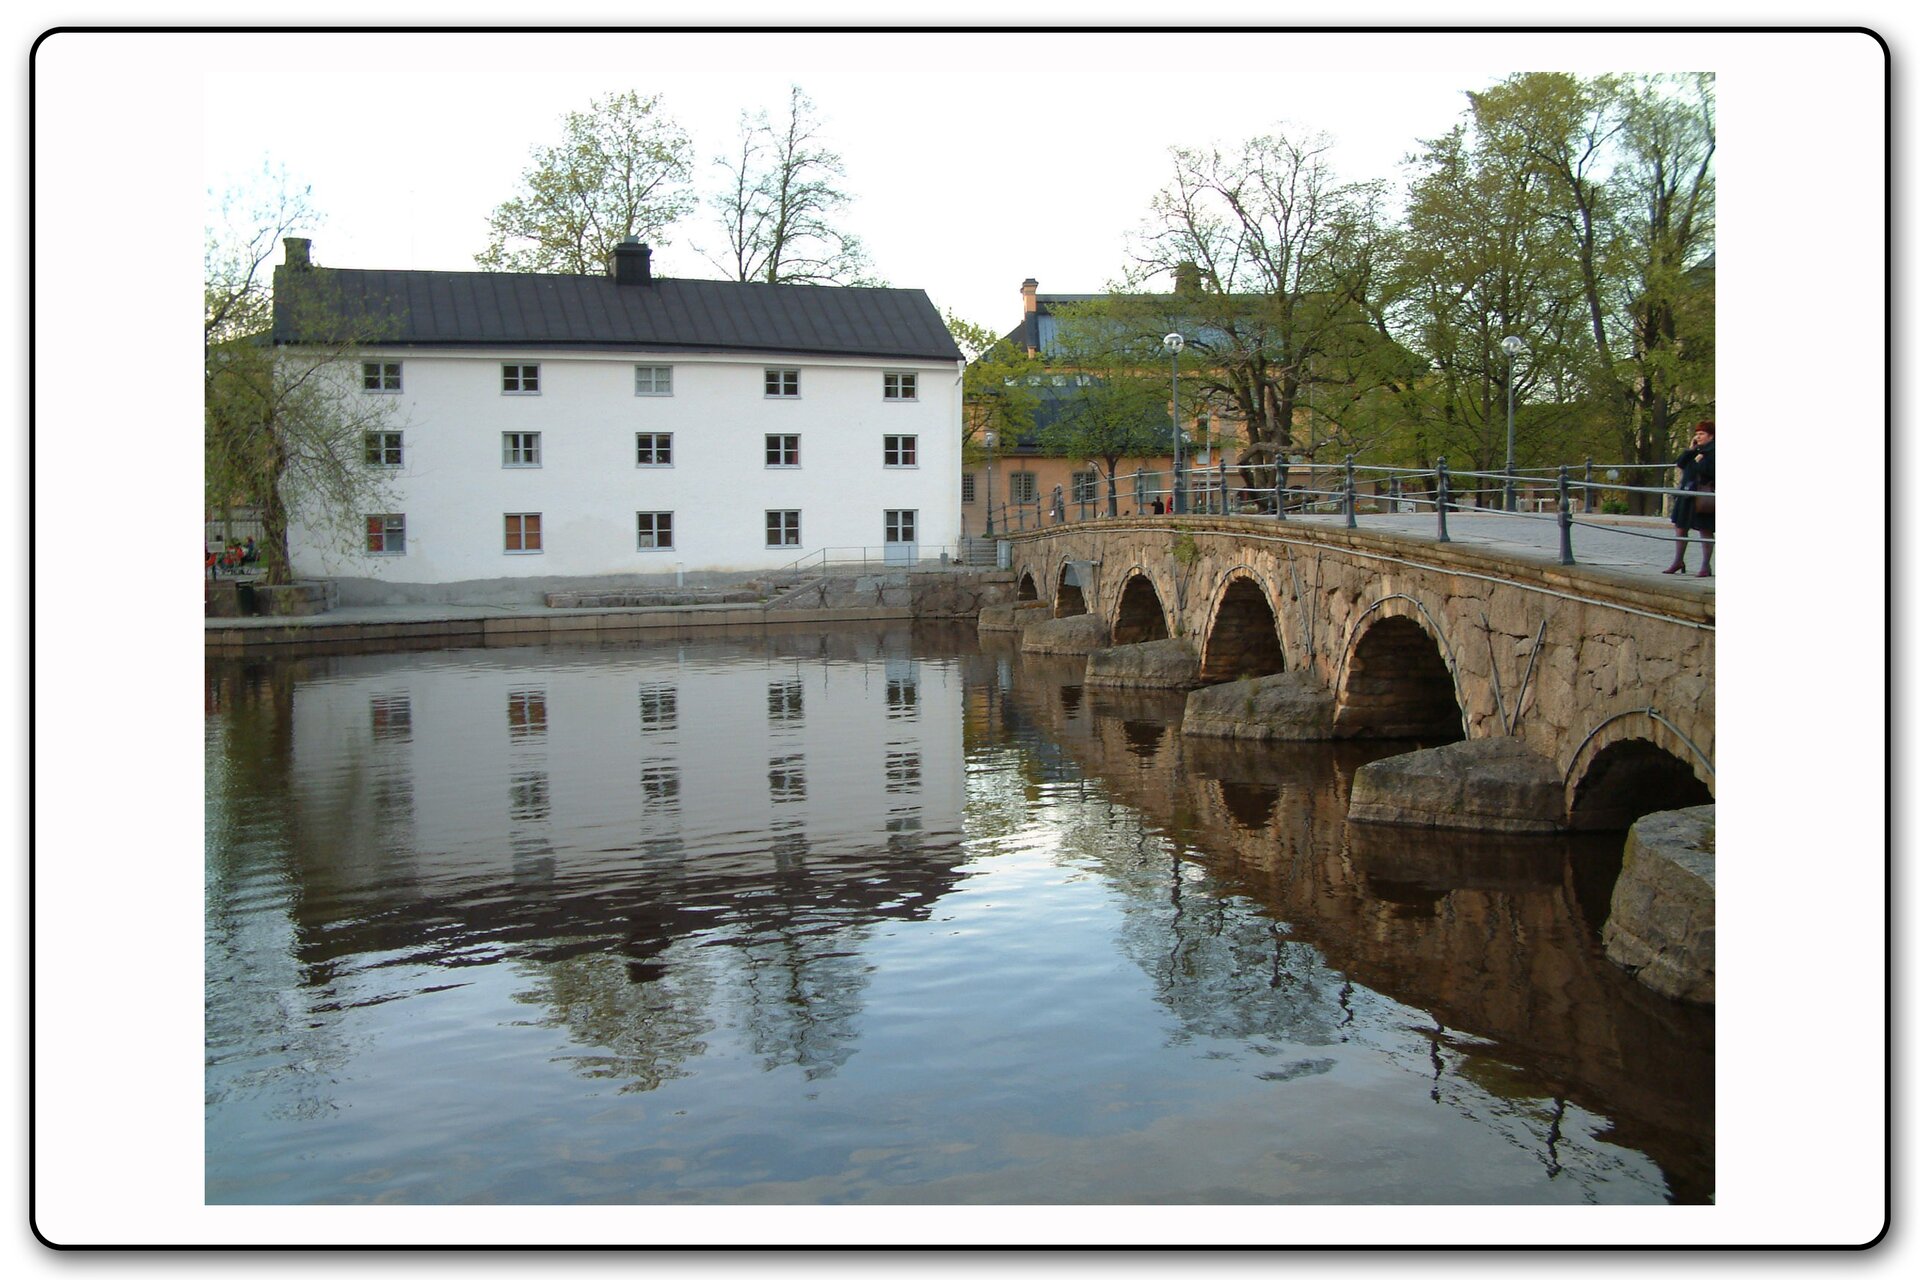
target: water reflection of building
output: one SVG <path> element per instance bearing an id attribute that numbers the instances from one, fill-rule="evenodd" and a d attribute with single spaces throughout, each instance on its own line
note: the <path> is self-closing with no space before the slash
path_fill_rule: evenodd
<path id="1" fill-rule="evenodd" d="M 1562 1114 L 1572 1105 L 1608 1118 L 1615 1141 L 1653 1156 L 1677 1200 L 1706 1200 L 1712 1190 L 1713 1015 L 1653 997 L 1605 960 L 1596 942 L 1619 852 L 1592 839 L 1515 839 L 1345 825 L 1344 813 L 1352 772 L 1395 745 L 1257 744 L 1186 738 L 1179 731 L 1182 696 L 1082 688 L 1079 665 L 994 651 L 982 659 L 1017 667 L 1000 712 L 1017 733 L 1045 742 L 1046 771 L 1107 787 L 1142 823 L 1131 859 L 1112 854 L 1127 842 L 1090 840 L 1115 882 L 1133 889 L 1134 913 L 1124 945 L 1193 1034 L 1281 1035 L 1297 1046 L 1340 1037 L 1360 987 L 1430 1015 L 1436 1101 L 1444 1099 L 1443 1076 L 1472 1090 L 1460 1105 L 1508 1107 L 1552 1169 Z M 1292 1069 L 1313 1070 L 1313 1054 L 1302 1051 Z"/>
<path id="2" fill-rule="evenodd" d="M 718 646 L 710 634 L 693 641 L 309 658 L 286 684 L 289 735 L 282 774 L 256 802 L 285 809 L 293 934 L 310 983 L 346 983 L 372 957 L 437 969 L 508 960 L 522 967 L 530 987 L 521 997 L 588 1047 L 578 1067 L 645 1087 L 671 1076 L 720 1021 L 733 1020 L 765 1063 L 827 1072 L 845 1058 L 865 981 L 860 940 L 880 920 L 922 918 L 956 880 L 964 782 L 960 741 L 961 671 L 952 663 L 913 659 L 906 631 L 849 636 L 799 629 Z"/>

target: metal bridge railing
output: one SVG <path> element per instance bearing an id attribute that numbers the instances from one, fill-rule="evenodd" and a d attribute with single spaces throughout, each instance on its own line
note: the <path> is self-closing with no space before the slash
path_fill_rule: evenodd
<path id="1" fill-rule="evenodd" d="M 1573 530 L 1577 527 L 1606 529 L 1610 535 L 1671 541 L 1672 533 L 1582 519 L 1609 505 L 1623 505 L 1634 495 L 1655 499 L 1653 505 L 1664 511 L 1668 497 L 1687 496 L 1689 491 L 1660 485 L 1631 483 L 1624 479 L 1643 472 L 1670 473 L 1673 464 L 1571 464 L 1493 472 L 1453 470 L 1442 457 L 1429 469 L 1358 465 L 1350 456 L 1337 466 L 1308 466 L 1306 485 L 1288 485 L 1285 478 L 1299 466 L 1279 471 L 1280 484 L 1264 488 L 1231 482 L 1242 470 L 1225 464 L 1134 472 L 1120 476 L 1119 492 L 1111 501 L 1104 493 L 1006 502 L 989 508 L 987 527 L 1002 535 L 1113 517 L 1173 518 L 1177 515 L 1213 515 L 1279 521 L 1302 516 L 1340 516 L 1348 528 L 1360 528 L 1363 515 L 1434 512 L 1437 541 L 1450 542 L 1447 515 L 1499 511 L 1516 518 L 1555 522 L 1559 528 L 1559 562 L 1574 565 Z"/>

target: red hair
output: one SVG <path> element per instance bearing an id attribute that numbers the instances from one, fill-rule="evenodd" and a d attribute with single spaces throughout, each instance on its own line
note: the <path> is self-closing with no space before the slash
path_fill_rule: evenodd
<path id="1" fill-rule="evenodd" d="M 1713 420 L 1703 420 L 1697 424 L 1696 430 L 1706 432 L 1710 437 L 1715 435 L 1715 424 Z"/>

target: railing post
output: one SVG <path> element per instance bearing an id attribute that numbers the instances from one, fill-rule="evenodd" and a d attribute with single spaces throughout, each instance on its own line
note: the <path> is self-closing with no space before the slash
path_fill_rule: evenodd
<path id="1" fill-rule="evenodd" d="M 1232 513 L 1229 509 L 1227 482 L 1224 454 L 1223 453 L 1217 464 L 1218 484 L 1220 499 L 1220 514 L 1224 516 Z"/>
<path id="2" fill-rule="evenodd" d="M 1560 539 L 1560 564 L 1571 565 L 1575 563 L 1571 546 L 1571 515 L 1569 503 L 1569 488 L 1568 467 L 1562 463 L 1558 470 L 1558 489 L 1559 493 L 1558 516 Z"/>
<path id="3" fill-rule="evenodd" d="M 1445 543 L 1450 541 L 1447 526 L 1447 510 L 1449 502 L 1449 488 L 1446 458 L 1443 456 L 1436 459 L 1436 506 L 1438 513 L 1438 542 Z"/>
<path id="4" fill-rule="evenodd" d="M 1399 514 L 1401 510 L 1402 490 L 1400 477 L 1397 473 L 1389 478 L 1389 495 L 1390 511 L 1394 514 Z"/>
<path id="5" fill-rule="evenodd" d="M 1353 454 L 1347 454 L 1345 460 L 1344 499 L 1346 520 L 1346 527 L 1350 529 L 1357 527 L 1355 507 L 1355 483 Z"/>
<path id="6" fill-rule="evenodd" d="M 1510 464 L 1505 470 L 1504 489 L 1504 510 L 1509 513 L 1517 511 L 1515 496 L 1515 473 Z"/>

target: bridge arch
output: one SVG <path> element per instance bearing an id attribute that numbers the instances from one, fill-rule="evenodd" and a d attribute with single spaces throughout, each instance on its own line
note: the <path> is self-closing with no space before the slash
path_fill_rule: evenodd
<path id="1" fill-rule="evenodd" d="M 1017 602 L 1038 601 L 1039 595 L 1034 576 L 1031 570 L 1023 570 L 1020 574 L 1016 589 L 1015 598 Z"/>
<path id="2" fill-rule="evenodd" d="M 1406 595 L 1390 595 L 1374 602 L 1354 620 L 1339 666 L 1335 689 L 1334 730 L 1336 737 L 1413 738 L 1439 743 L 1461 740 L 1468 736 L 1464 702 L 1459 693 L 1455 662 L 1442 630 L 1421 603 Z"/>
<path id="3" fill-rule="evenodd" d="M 1113 645 L 1121 645 L 1167 639 L 1171 633 L 1162 595 L 1146 569 L 1136 565 L 1129 573 L 1119 594 L 1117 607 L 1109 629 Z"/>
<path id="4" fill-rule="evenodd" d="M 1052 615 L 1057 618 L 1081 615 L 1089 612 L 1083 589 L 1075 579 L 1070 561 L 1063 559 L 1056 573 Z"/>
<path id="5" fill-rule="evenodd" d="M 1272 605 L 1271 594 L 1263 580 L 1246 566 L 1238 566 L 1226 572 L 1209 613 L 1201 647 L 1199 678 L 1205 682 L 1220 682 L 1247 676 L 1261 676 L 1286 671 L 1285 651 L 1280 636 L 1278 616 Z"/>
<path id="6" fill-rule="evenodd" d="M 1622 830 L 1647 813 L 1713 803 L 1713 771 L 1705 752 L 1654 707 L 1618 711 L 1597 725 L 1576 750 L 1568 768 L 1565 793 L 1569 826 L 1579 830 Z"/>

